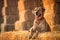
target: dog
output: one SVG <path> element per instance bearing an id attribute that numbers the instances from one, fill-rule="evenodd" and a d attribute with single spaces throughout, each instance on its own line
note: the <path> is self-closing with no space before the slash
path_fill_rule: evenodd
<path id="1" fill-rule="evenodd" d="M 37 37 L 39 32 L 42 33 L 51 31 L 50 30 L 50 28 L 48 24 L 44 18 L 44 13 L 45 9 L 42 7 L 38 7 L 34 9 L 35 10 L 31 12 L 35 15 L 34 23 L 32 27 L 30 28 L 29 33 L 30 31 L 29 39 L 32 39 L 30 38 L 35 39 Z"/>

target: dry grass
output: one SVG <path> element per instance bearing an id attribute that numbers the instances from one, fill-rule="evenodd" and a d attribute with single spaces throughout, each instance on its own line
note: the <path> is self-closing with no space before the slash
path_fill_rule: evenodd
<path id="1" fill-rule="evenodd" d="M 30 40 L 30 39 L 28 39 L 29 32 L 28 31 L 16 31 L 16 32 L 14 31 L 14 32 L 5 32 L 5 33 L 3 33 L 0 35 L 0 40 Z M 46 32 L 46 33 L 39 34 L 39 36 L 35 39 L 34 40 L 60 40 L 60 32 Z M 32 39 L 31 40 L 32 40 Z"/>

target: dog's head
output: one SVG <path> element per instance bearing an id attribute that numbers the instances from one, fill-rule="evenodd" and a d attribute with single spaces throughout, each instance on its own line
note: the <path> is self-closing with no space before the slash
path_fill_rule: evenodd
<path id="1" fill-rule="evenodd" d="M 45 9 L 42 7 L 37 7 L 31 12 L 36 16 L 40 16 L 44 14 Z"/>

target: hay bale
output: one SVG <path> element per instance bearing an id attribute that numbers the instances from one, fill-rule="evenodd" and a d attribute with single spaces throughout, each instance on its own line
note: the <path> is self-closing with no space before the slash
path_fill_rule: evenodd
<path id="1" fill-rule="evenodd" d="M 60 32 L 45 32 L 47 33 L 43 33 L 38 36 L 40 37 L 39 40 L 60 40 Z"/>
<path id="2" fill-rule="evenodd" d="M 0 40 L 32 40 L 34 39 L 30 39 L 28 38 L 29 32 L 27 31 L 17 31 L 15 32 L 6 32 L 1 34 L 0 36 Z M 38 37 L 35 37 L 37 38 L 33 40 L 60 40 L 60 32 L 47 32 L 45 33 L 39 33 Z"/>
<path id="3" fill-rule="evenodd" d="M 28 32 L 26 31 L 20 31 L 14 32 L 16 31 L 12 32 L 8 32 L 2 33 L 0 37 L 1 37 L 0 40 L 2 39 L 3 40 L 28 40 L 27 35 L 28 37 Z"/>

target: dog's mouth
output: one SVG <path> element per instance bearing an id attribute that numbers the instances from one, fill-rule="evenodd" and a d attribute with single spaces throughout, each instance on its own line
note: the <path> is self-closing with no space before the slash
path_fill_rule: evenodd
<path id="1" fill-rule="evenodd" d="M 36 14 L 36 16 L 40 17 L 41 15 L 41 13 L 40 15 L 37 11 Z"/>

